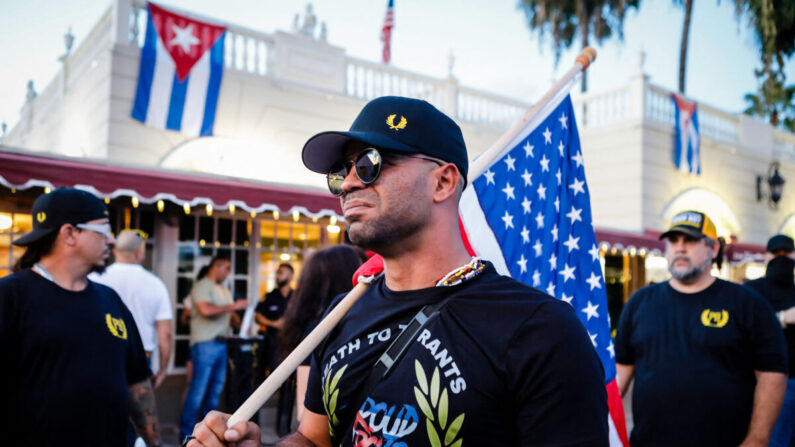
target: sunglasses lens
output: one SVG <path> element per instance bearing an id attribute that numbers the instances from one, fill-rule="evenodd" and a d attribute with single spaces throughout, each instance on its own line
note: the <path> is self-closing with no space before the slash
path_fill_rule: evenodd
<path id="1" fill-rule="evenodd" d="M 334 164 L 327 175 L 327 181 L 328 187 L 331 193 L 337 196 L 342 195 L 342 185 L 348 171 L 346 167 L 343 163 L 339 162 Z"/>
<path id="2" fill-rule="evenodd" d="M 364 151 L 357 157 L 355 167 L 358 178 L 365 184 L 368 185 L 376 181 L 380 173 L 382 165 L 382 157 L 376 149 L 371 148 Z"/>

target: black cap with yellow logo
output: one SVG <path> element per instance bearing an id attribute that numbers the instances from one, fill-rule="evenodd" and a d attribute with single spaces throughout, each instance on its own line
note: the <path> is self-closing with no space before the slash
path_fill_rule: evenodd
<path id="1" fill-rule="evenodd" d="M 27 246 L 45 236 L 53 231 L 57 231 L 62 225 L 84 223 L 95 219 L 108 218 L 109 214 L 105 204 L 99 199 L 88 192 L 72 188 L 59 188 L 51 192 L 40 196 L 34 202 L 32 209 L 33 219 L 33 230 L 13 242 L 14 245 Z"/>
<path id="2" fill-rule="evenodd" d="M 468 158 L 461 130 L 453 120 L 426 101 L 404 97 L 386 96 L 371 100 L 362 110 L 348 131 L 331 131 L 319 133 L 308 140 L 302 151 L 303 162 L 310 170 L 324 174 L 342 157 L 348 142 L 354 140 L 378 148 L 403 153 L 415 153 L 428 155 L 450 163 L 455 164 L 465 181 L 468 171 Z"/>
<path id="3" fill-rule="evenodd" d="M 717 239 L 717 232 L 716 227 L 712 220 L 705 214 L 699 211 L 687 210 L 679 213 L 674 216 L 671 222 L 670 228 L 665 232 L 660 235 L 660 239 L 664 239 L 674 233 L 682 233 L 697 239 L 707 237 L 711 239 Z"/>

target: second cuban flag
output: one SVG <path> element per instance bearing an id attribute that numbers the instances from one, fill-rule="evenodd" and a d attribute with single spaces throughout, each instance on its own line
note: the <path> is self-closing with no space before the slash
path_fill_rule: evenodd
<path id="1" fill-rule="evenodd" d="M 675 111 L 675 137 L 673 159 L 675 167 L 681 171 L 697 175 L 701 175 L 700 158 L 700 133 L 697 112 L 697 103 L 693 101 L 688 100 L 682 96 L 674 93 L 672 95 Z"/>
<path id="2" fill-rule="evenodd" d="M 195 136 L 212 136 L 223 70 L 225 27 L 202 22 L 172 12 L 149 2 L 145 41 L 142 50 L 136 95 L 132 113 L 133 118 L 153 127 L 178 131 Z"/>

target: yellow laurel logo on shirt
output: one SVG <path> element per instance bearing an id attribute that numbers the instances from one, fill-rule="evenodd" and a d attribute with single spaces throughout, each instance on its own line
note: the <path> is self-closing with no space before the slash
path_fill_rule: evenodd
<path id="1" fill-rule="evenodd" d="M 394 121 L 397 115 L 396 114 L 392 114 L 387 117 L 386 122 L 390 128 L 397 131 L 398 130 L 405 129 L 407 125 L 407 121 L 405 117 L 401 115 L 399 123 L 395 126 Z"/>
<path id="2" fill-rule="evenodd" d="M 122 318 L 113 318 L 110 314 L 106 314 L 106 323 L 110 333 L 116 337 L 127 340 L 127 331 L 126 326 Z"/>
<path id="3" fill-rule="evenodd" d="M 46 219 L 46 214 L 43 212 L 39 212 L 38 214 L 37 212 L 36 218 L 39 223 L 43 223 Z"/>
<path id="4" fill-rule="evenodd" d="M 711 327 L 722 328 L 728 323 L 729 319 L 729 315 L 728 311 L 724 310 L 718 311 L 713 311 L 709 309 L 705 309 L 701 315 L 701 321 L 703 325 L 707 327 Z"/>

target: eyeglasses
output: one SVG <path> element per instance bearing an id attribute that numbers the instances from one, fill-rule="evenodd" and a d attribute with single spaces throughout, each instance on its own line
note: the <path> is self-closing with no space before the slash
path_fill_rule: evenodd
<path id="1" fill-rule="evenodd" d="M 112 239 L 113 237 L 110 223 L 100 224 L 95 224 L 79 223 L 74 226 L 80 229 L 89 230 L 99 234 L 105 237 L 105 239 Z"/>
<path id="2" fill-rule="evenodd" d="M 384 161 L 384 158 L 378 149 L 370 147 L 358 153 L 354 159 L 344 159 L 337 162 L 330 168 L 327 177 L 328 188 L 333 195 L 338 196 L 342 196 L 342 185 L 345 179 L 353 167 L 355 167 L 354 172 L 357 178 L 365 185 L 369 185 L 375 182 L 378 178 L 381 172 Z M 432 162 L 440 166 L 445 164 L 435 159 L 420 156 L 390 152 L 387 157 L 397 156 L 418 159 Z"/>

